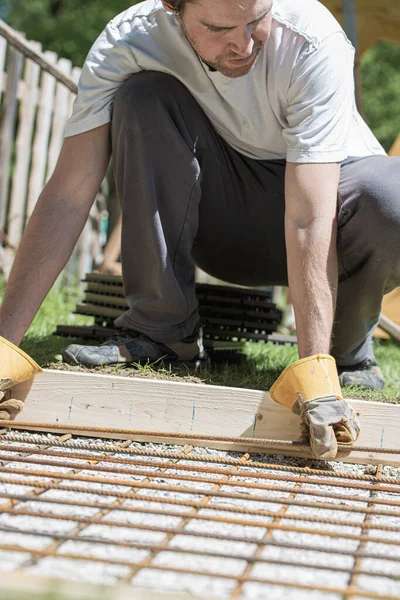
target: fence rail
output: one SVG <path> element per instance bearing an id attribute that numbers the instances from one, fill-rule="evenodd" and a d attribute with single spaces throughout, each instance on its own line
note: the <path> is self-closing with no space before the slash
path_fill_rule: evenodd
<path id="1" fill-rule="evenodd" d="M 41 43 L 28 41 L 20 34 L 0 20 L 0 236 L 3 241 L 0 258 L 0 265 L 6 277 L 10 269 L 26 223 L 34 208 L 41 191 L 53 172 L 62 146 L 65 126 L 71 112 L 81 70 L 73 66 L 70 60 L 58 57 L 53 51 L 42 52 Z M 94 205 L 87 223 L 65 271 L 81 279 L 87 271 L 92 270 L 94 260 L 98 259 L 101 252 L 100 241 L 100 224 L 105 205 L 104 199 L 100 196 Z"/>

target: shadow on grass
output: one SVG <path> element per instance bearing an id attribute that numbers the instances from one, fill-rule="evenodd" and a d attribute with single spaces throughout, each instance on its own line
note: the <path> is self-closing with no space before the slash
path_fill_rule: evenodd
<path id="1" fill-rule="evenodd" d="M 63 363 L 61 359 L 61 350 L 70 343 L 88 343 L 84 340 L 73 340 L 51 335 L 28 334 L 21 345 L 22 349 L 34 358 L 42 367 L 56 369 L 145 378 L 153 378 L 194 383 L 262 390 L 269 390 L 281 372 L 298 358 L 297 347 L 293 346 L 258 342 L 250 342 L 245 345 L 243 354 L 239 362 L 235 359 L 231 362 L 213 363 L 210 367 L 191 372 L 187 367 L 167 365 L 162 363 L 127 366 L 122 365 L 89 369 L 79 366 L 73 366 Z M 376 401 L 400 403 L 400 344 L 388 341 L 376 341 L 375 346 L 376 356 L 382 368 L 386 382 L 384 390 L 376 392 L 348 387 L 343 390 L 345 397 Z"/>
<path id="2" fill-rule="evenodd" d="M 57 362 L 57 356 L 61 355 L 61 351 L 69 342 L 68 340 L 50 334 L 43 336 L 33 334 L 26 336 L 21 344 L 21 349 L 31 356 L 41 367 L 47 367 L 52 363 Z"/>
<path id="3" fill-rule="evenodd" d="M 61 359 L 61 350 L 70 343 L 78 343 L 87 344 L 86 340 L 68 339 L 52 335 L 42 336 L 28 333 L 20 347 L 35 359 L 42 367 L 55 369 L 118 375 L 124 376 L 168 379 L 195 383 L 263 390 L 269 389 L 282 370 L 297 358 L 297 348 L 289 345 L 279 346 L 274 344 L 254 343 L 245 344 L 244 352 L 238 361 L 236 356 L 232 361 L 215 362 L 209 367 L 194 371 L 182 366 L 159 363 L 126 366 L 122 365 L 90 369 L 79 366 L 73 366 L 63 363 Z"/>

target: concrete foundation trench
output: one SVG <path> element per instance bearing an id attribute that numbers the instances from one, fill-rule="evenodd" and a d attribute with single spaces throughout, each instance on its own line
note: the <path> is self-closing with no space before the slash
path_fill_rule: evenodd
<path id="1" fill-rule="evenodd" d="M 390 600 L 400 597 L 400 469 L 396 467 L 313 462 L 309 460 L 257 454 L 244 454 L 186 446 L 177 446 L 43 433 L 2 430 L 0 434 L 0 574 L 54 578 L 114 586 L 122 584 L 151 591 L 187 592 L 188 597 L 230 599 L 357 600 L 367 598 Z"/>

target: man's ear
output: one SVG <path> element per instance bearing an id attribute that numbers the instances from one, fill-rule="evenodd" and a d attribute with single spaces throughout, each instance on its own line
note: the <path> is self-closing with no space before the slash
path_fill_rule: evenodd
<path id="1" fill-rule="evenodd" d="M 161 0 L 163 7 L 167 12 L 176 13 L 176 9 L 166 0 Z"/>

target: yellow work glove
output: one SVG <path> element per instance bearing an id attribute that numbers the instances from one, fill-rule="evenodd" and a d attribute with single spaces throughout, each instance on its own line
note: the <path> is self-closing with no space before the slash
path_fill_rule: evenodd
<path id="1" fill-rule="evenodd" d="M 43 370 L 24 352 L 7 340 L 0 336 L 0 420 L 13 420 L 23 407 L 23 401 L 14 399 L 4 399 L 5 391 L 20 383 L 28 380 Z"/>
<path id="2" fill-rule="evenodd" d="M 278 403 L 290 408 L 294 413 L 299 414 L 302 420 L 304 437 L 309 440 L 312 452 L 315 457 L 322 459 L 331 459 L 336 457 L 338 448 L 337 443 L 351 444 L 357 440 L 360 431 L 359 424 L 351 406 L 343 399 L 334 357 L 327 355 L 316 355 L 299 360 L 285 369 L 270 390 L 271 398 Z"/>

